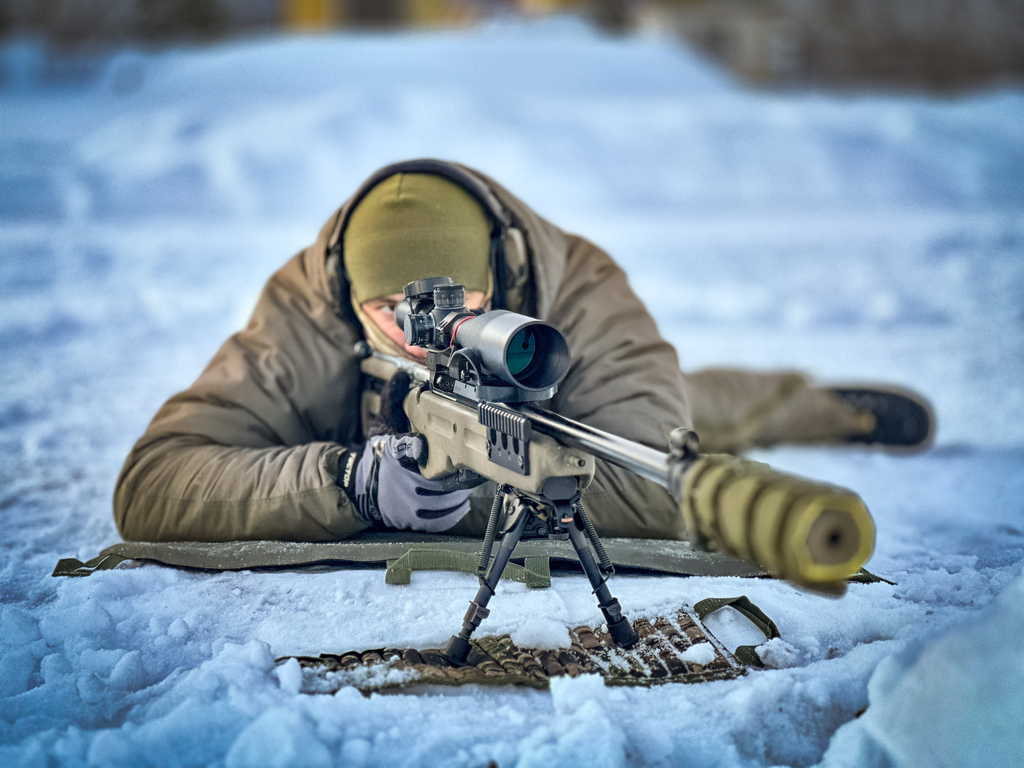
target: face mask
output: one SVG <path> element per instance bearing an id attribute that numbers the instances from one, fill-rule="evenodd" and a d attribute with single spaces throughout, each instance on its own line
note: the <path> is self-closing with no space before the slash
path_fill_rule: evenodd
<path id="1" fill-rule="evenodd" d="M 362 325 L 365 338 L 372 349 L 380 353 L 396 356 L 411 360 L 415 359 L 405 350 L 404 346 L 399 345 L 382 331 L 376 324 L 363 310 L 361 306 L 356 300 L 354 290 L 351 294 L 351 301 L 357 317 Z"/>

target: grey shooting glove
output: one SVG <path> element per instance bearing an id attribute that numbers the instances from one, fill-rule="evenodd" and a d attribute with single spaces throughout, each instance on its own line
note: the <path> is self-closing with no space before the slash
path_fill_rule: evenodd
<path id="1" fill-rule="evenodd" d="M 433 532 L 446 531 L 468 513 L 470 490 L 450 481 L 425 479 L 419 471 L 418 460 L 426 449 L 426 442 L 420 435 L 402 435 L 380 435 L 370 438 L 361 452 L 357 450 L 344 455 L 339 463 L 338 482 L 355 504 L 361 516 L 369 523 L 381 523 L 389 528 Z"/>

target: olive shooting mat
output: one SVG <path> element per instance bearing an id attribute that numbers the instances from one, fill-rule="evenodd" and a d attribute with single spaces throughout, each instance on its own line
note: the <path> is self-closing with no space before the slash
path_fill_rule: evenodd
<path id="1" fill-rule="evenodd" d="M 52 576 L 86 577 L 96 571 L 110 569 L 127 560 L 156 563 L 167 566 L 218 571 L 282 568 L 288 569 L 307 568 L 386 567 L 385 579 L 388 584 L 409 584 L 413 570 L 454 570 L 476 574 L 482 541 L 472 537 L 401 532 L 368 532 L 343 541 L 333 542 L 235 541 L 225 542 L 119 542 L 101 551 L 97 556 L 85 562 L 72 558 L 60 559 Z M 617 571 L 688 576 L 765 577 L 768 572 L 751 562 L 695 548 L 686 541 L 649 539 L 601 538 L 608 555 Z M 552 569 L 581 569 L 575 552 L 568 541 L 552 539 L 523 539 L 517 546 L 502 578 L 524 582 L 531 587 L 549 587 Z M 870 583 L 881 579 L 863 570 L 848 581 Z"/>
<path id="2" fill-rule="evenodd" d="M 650 686 L 665 683 L 691 683 L 734 678 L 761 664 L 753 646 L 742 646 L 731 653 L 703 626 L 702 617 L 727 605 L 737 609 L 763 631 L 768 639 L 779 636 L 773 623 L 745 597 L 705 599 L 670 616 L 637 620 L 632 623 L 641 640 L 631 649 L 617 648 L 603 628 L 577 627 L 569 631 L 570 647 L 555 650 L 519 648 L 508 635 L 474 638 L 467 664 L 458 668 L 444 660 L 439 649 L 384 648 L 307 656 L 287 656 L 277 660 L 282 666 L 295 659 L 301 673 L 301 690 L 310 693 L 329 693 L 351 686 L 365 693 L 471 684 L 523 686 L 545 690 L 555 677 L 600 674 L 607 684 Z M 122 542 L 107 548 L 92 560 L 61 559 L 52 575 L 84 577 L 131 560 L 199 570 L 324 569 L 384 566 L 387 584 L 408 584 L 414 570 L 455 570 L 476 574 L 482 541 L 474 538 L 401 532 L 365 534 L 342 542 L 308 543 L 265 541 L 220 542 Z M 760 577 L 768 574 L 750 562 L 692 548 L 686 541 L 604 538 L 609 557 L 617 569 L 625 572 L 678 575 Z M 554 570 L 580 568 L 570 542 L 548 539 L 527 539 L 520 541 L 502 578 L 525 582 L 528 587 L 548 587 Z M 863 570 L 848 581 L 867 583 L 884 580 Z"/>
<path id="3" fill-rule="evenodd" d="M 335 542 L 236 541 L 228 542 L 120 542 L 105 549 L 95 558 L 85 562 L 70 558 L 60 560 L 53 576 L 86 576 L 95 571 L 112 568 L 124 560 L 148 561 L 170 566 L 209 570 L 247 570 L 257 568 L 298 568 L 315 566 L 332 568 L 385 566 L 387 583 L 408 583 L 411 570 L 461 570 L 476 573 L 482 540 L 471 537 L 401 532 L 366 532 L 347 540 Z M 692 548 L 686 541 L 603 538 L 602 543 L 617 569 L 680 575 L 762 577 L 767 573 L 753 563 Z M 579 568 L 577 557 L 569 542 L 550 539 L 523 539 L 517 546 L 512 559 L 536 575 L 531 577 L 513 566 L 505 576 L 536 586 L 547 586 L 550 582 L 549 566 Z"/>

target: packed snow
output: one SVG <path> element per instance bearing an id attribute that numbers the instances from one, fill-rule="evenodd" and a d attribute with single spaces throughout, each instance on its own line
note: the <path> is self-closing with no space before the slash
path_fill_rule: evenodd
<path id="1" fill-rule="evenodd" d="M 0 543 L 0 764 L 15 766 L 588 766 L 1015 766 L 1024 762 L 1024 682 L 1020 661 L 1024 611 L 1024 91 L 1011 88 L 958 97 L 751 92 L 671 41 L 650 37 L 606 38 L 577 23 L 563 21 L 416 34 L 266 38 L 205 48 L 122 52 L 79 62 L 55 61 L 30 41 L 0 47 Z M 733 681 L 645 689 L 606 688 L 599 677 L 555 680 L 550 692 L 475 689 L 365 697 L 349 686 L 332 695 L 303 694 L 302 670 L 275 657 L 387 646 L 438 646 L 457 628 L 476 581 L 465 573 L 417 572 L 408 586 L 386 586 L 383 571 L 204 573 L 128 564 L 78 580 L 49 577 L 59 557 L 88 558 L 117 540 L 109 500 L 123 458 L 163 399 L 189 384 L 225 337 L 243 324 L 264 279 L 313 236 L 329 214 L 375 167 L 418 155 L 458 160 L 493 175 L 547 217 L 600 243 L 621 262 L 688 369 L 717 364 L 803 369 L 827 381 L 886 380 L 916 388 L 933 400 L 941 423 L 935 448 L 916 458 L 853 450 L 790 447 L 756 453 L 758 460 L 858 490 L 877 519 L 879 541 L 869 568 L 896 584 L 855 585 L 838 601 L 767 580 L 617 576 L 613 588 L 630 616 L 655 616 L 710 596 L 747 595 L 775 620 L 783 636 L 757 649 L 767 668 Z M 558 575 L 548 590 L 503 582 L 481 629 L 533 645 L 566 643 L 567 628 L 601 619 L 583 575 Z M 732 648 L 765 640 L 728 608 L 707 619 L 711 631 Z"/>

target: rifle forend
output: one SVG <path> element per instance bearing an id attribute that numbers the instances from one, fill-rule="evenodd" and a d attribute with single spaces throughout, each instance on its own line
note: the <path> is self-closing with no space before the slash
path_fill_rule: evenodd
<path id="1" fill-rule="evenodd" d="M 590 484 L 595 470 L 594 456 L 584 451 L 564 446 L 551 437 L 534 432 L 528 416 L 503 406 L 481 403 L 476 409 L 435 393 L 424 387 L 411 390 L 403 405 L 412 430 L 426 436 L 428 447 L 426 463 L 420 468 L 424 478 L 433 479 L 452 474 L 460 469 L 469 469 L 500 484 L 508 485 L 530 493 L 541 494 L 547 481 L 552 478 L 568 477 L 578 481 L 580 489 Z"/>

